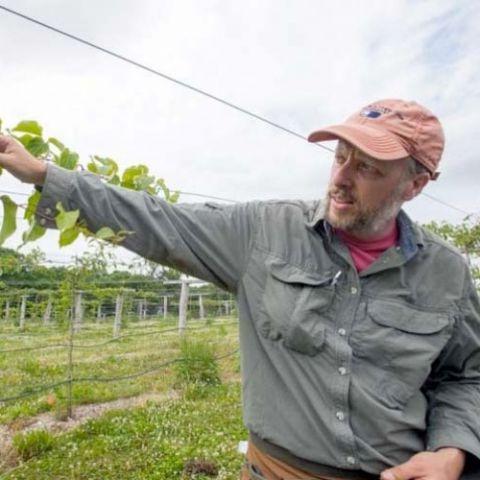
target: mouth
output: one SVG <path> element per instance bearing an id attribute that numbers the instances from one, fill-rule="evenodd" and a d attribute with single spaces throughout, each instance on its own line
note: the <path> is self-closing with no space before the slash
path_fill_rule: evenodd
<path id="1" fill-rule="evenodd" d="M 339 210 L 344 210 L 352 207 L 354 203 L 353 199 L 351 197 L 341 194 L 343 193 L 337 192 L 331 192 L 330 195 L 331 203 L 333 203 L 334 207 Z"/>

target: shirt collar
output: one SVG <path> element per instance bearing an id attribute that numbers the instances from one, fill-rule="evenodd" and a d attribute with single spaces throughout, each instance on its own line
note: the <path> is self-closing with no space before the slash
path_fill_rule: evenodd
<path id="1" fill-rule="evenodd" d="M 422 231 L 419 226 L 415 224 L 403 210 L 400 210 L 397 219 L 397 223 L 399 231 L 399 238 L 398 243 L 406 260 L 411 259 L 417 252 L 419 248 L 424 246 L 424 236 Z M 332 241 L 333 230 L 331 226 L 325 219 L 325 215 L 326 201 L 319 201 L 313 209 L 308 213 L 306 220 L 306 226 L 318 231 L 323 230 L 326 234 L 328 239 Z"/>

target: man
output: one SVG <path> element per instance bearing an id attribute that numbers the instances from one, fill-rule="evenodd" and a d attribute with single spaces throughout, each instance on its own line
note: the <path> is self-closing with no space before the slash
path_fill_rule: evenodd
<path id="1" fill-rule="evenodd" d="M 444 143 L 441 125 L 429 111 L 414 102 L 383 100 L 366 107 L 342 124 L 314 132 L 309 141 L 338 140 L 326 202 L 283 201 L 246 203 L 229 207 L 217 205 L 170 205 L 148 195 L 108 186 L 92 174 L 66 171 L 31 157 L 12 138 L 0 137 L 0 164 L 21 180 L 44 186 L 37 212 L 40 223 L 53 228 L 52 214 L 58 200 L 67 209 L 79 209 L 92 232 L 104 226 L 136 232 L 125 239 L 124 246 L 146 257 L 210 281 L 238 295 L 243 384 L 244 420 L 251 434 L 243 479 L 358 479 L 459 480 L 463 470 L 477 468 L 480 455 L 480 305 L 467 267 L 459 253 L 413 223 L 401 209 L 402 204 L 418 195 L 430 179 L 435 179 Z"/>

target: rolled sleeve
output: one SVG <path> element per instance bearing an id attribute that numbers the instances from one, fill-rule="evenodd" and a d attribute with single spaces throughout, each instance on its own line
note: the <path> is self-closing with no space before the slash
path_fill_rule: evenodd
<path id="1" fill-rule="evenodd" d="M 433 367 L 431 379 L 426 392 L 429 402 L 427 438 L 427 449 L 433 451 L 442 447 L 455 447 L 463 450 L 471 454 L 469 461 L 477 464 L 476 468 L 480 467 L 480 309 L 479 298 L 469 272 L 465 274 L 464 295 L 460 305 L 453 336 L 443 353 Z"/>
<path id="2" fill-rule="evenodd" d="M 48 228 L 55 228 L 56 205 L 59 201 L 66 210 L 80 210 L 80 220 L 84 220 L 90 231 L 95 232 L 104 227 L 109 227 L 116 232 L 124 231 L 129 232 L 120 244 L 146 258 L 216 284 L 229 291 L 235 290 L 248 260 L 254 229 L 255 203 L 247 203 L 224 206 L 219 204 L 172 204 L 144 192 L 138 192 L 104 183 L 99 176 L 86 172 L 72 172 L 49 164 L 45 182 L 35 215 L 39 224 Z"/>

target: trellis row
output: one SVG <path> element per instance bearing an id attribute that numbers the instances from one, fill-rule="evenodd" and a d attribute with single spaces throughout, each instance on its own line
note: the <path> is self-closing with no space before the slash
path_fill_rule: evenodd
<path id="1" fill-rule="evenodd" d="M 216 315 L 224 315 L 228 316 L 232 314 L 233 297 L 229 296 L 227 300 L 222 292 L 222 298 L 218 300 L 218 293 L 199 293 L 191 294 L 190 285 L 199 282 L 191 279 L 183 279 L 179 282 L 180 286 L 180 293 L 178 305 L 178 327 L 180 334 L 186 329 L 188 309 L 198 307 L 198 318 L 202 319 L 206 318 L 206 309 L 204 299 L 210 297 L 217 297 L 215 302 L 216 308 Z M 162 301 L 157 304 L 152 303 L 148 304 L 146 298 L 135 299 L 131 298 L 135 293 L 134 289 L 118 289 L 115 299 L 115 306 L 113 328 L 113 337 L 120 335 L 125 308 L 126 297 L 130 297 L 132 305 L 136 302 L 138 321 L 146 320 L 148 312 L 148 306 L 157 307 L 155 316 L 167 319 L 169 308 L 176 306 L 173 301 L 178 296 L 174 294 L 161 294 Z M 47 298 L 44 304 L 43 314 L 38 316 L 44 326 L 50 325 L 55 312 L 55 303 L 52 294 L 40 291 L 22 294 L 18 292 L 8 295 L 3 295 L 4 305 L 4 321 L 7 322 L 12 319 L 11 315 L 12 309 L 12 297 L 17 300 L 19 329 L 24 330 L 27 324 L 28 300 L 33 297 L 32 305 L 39 310 L 38 297 L 43 296 Z M 87 293 L 92 296 L 91 292 L 80 290 L 73 293 L 73 306 L 66 309 L 64 313 L 68 320 L 72 319 L 74 332 L 79 332 L 84 322 L 85 308 L 85 297 Z M 106 319 L 108 313 L 104 313 L 101 300 L 96 306 L 95 320 L 98 323 Z M 109 292 L 111 298 L 114 292 Z M 196 304 L 191 300 L 196 298 Z"/>

